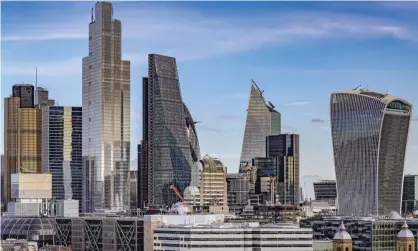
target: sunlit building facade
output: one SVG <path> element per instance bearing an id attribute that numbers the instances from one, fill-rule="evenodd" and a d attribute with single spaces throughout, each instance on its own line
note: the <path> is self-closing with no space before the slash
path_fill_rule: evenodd
<path id="1" fill-rule="evenodd" d="M 342 215 L 367 216 L 371 214 L 376 215 L 384 215 L 393 211 L 400 212 L 401 206 L 403 177 L 405 154 L 412 111 L 412 105 L 405 101 L 387 94 L 379 93 L 362 89 L 332 93 L 330 102 L 332 135 L 338 199 L 338 211 Z"/>
<path id="2" fill-rule="evenodd" d="M 148 78 L 143 78 L 143 139 L 141 145 L 141 165 L 139 171 L 140 176 L 139 179 L 141 188 L 146 185 L 148 188 L 148 194 L 140 194 L 140 203 L 145 203 L 155 206 L 170 206 L 178 201 L 176 194 L 169 188 L 172 184 L 182 193 L 191 183 L 192 170 L 196 167 L 196 162 L 200 157 L 200 153 L 197 135 L 193 120 L 189 111 L 182 100 L 176 62 L 175 58 L 156 54 L 150 54 L 148 59 L 149 65 Z"/>
<path id="3" fill-rule="evenodd" d="M 6 207 L 11 198 L 11 184 L 10 175 L 14 173 L 41 173 L 41 154 L 42 132 L 42 117 L 41 110 L 35 107 L 34 102 L 34 86 L 26 84 L 13 85 L 12 96 L 5 98 L 4 109 L 4 184 L 2 183 L 4 196 L 4 206 Z"/>
<path id="4" fill-rule="evenodd" d="M 82 65 L 82 102 L 83 116 L 82 120 L 83 136 L 82 144 L 83 162 L 83 210 L 89 212 L 99 209 L 108 209 L 117 210 L 129 208 L 129 190 L 130 142 L 130 62 L 121 59 L 121 22 L 113 17 L 113 11 L 112 4 L 108 2 L 96 2 L 95 11 L 89 26 L 89 55 L 83 58 Z"/>
<path id="5" fill-rule="evenodd" d="M 279 135 L 281 130 L 281 115 L 269 101 L 267 104 L 263 96 L 263 91 L 260 90 L 257 85 L 253 82 L 251 88 L 245 128 L 242 149 L 240 160 L 241 165 L 251 164 L 253 158 L 262 157 L 266 157 L 266 137 L 270 135 Z"/>
<path id="6" fill-rule="evenodd" d="M 42 172 L 52 174 L 52 195 L 57 200 L 64 200 L 69 199 L 78 200 L 79 204 L 79 209 L 81 212 L 82 192 L 82 107 L 77 107 L 51 106 L 42 107 Z"/>

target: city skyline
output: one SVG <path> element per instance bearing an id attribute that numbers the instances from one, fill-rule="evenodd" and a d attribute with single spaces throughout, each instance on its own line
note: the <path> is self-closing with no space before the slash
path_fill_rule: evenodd
<path id="1" fill-rule="evenodd" d="M 282 115 L 283 132 L 297 133 L 301 135 L 301 175 L 320 174 L 325 179 L 334 179 L 331 137 L 329 125 L 329 94 L 335 91 L 350 89 L 362 84 L 372 90 L 390 93 L 416 104 L 418 100 L 413 97 L 417 87 L 413 86 L 418 64 L 414 58 L 417 53 L 416 32 L 411 29 L 418 21 L 411 16 L 417 9 L 417 3 L 364 3 L 357 5 L 350 3 L 309 3 L 311 10 L 306 9 L 297 3 L 265 3 L 254 9 L 254 17 L 261 21 L 260 12 L 271 9 L 267 14 L 289 12 L 283 18 L 293 22 L 288 25 L 278 26 L 270 41 L 246 40 L 231 47 L 224 43 L 213 49 L 200 38 L 194 38 L 189 56 L 181 45 L 182 27 L 196 28 L 188 18 L 180 18 L 175 29 L 180 33 L 172 39 L 173 46 L 164 46 L 164 39 L 156 37 L 150 28 L 155 28 L 159 32 L 176 10 L 184 11 L 200 18 L 206 26 L 197 32 L 203 32 L 205 40 L 226 33 L 228 42 L 233 43 L 242 38 L 242 29 L 250 27 L 241 17 L 255 6 L 250 3 L 234 3 L 222 8 L 218 3 L 203 3 L 194 7 L 187 3 L 116 3 L 117 15 L 124 23 L 124 32 L 127 42 L 122 42 L 125 58 L 133 61 L 132 69 L 131 136 L 131 160 L 135 157 L 136 145 L 141 141 L 141 82 L 146 73 L 147 54 L 155 52 L 177 57 L 178 61 L 183 97 L 195 120 L 203 122 L 196 125 L 202 152 L 220 158 L 231 173 L 237 170 L 244 129 L 250 79 L 254 79 L 265 91 L 266 99 L 271 101 Z M 62 105 L 81 106 L 81 95 L 68 95 L 69 91 L 81 94 L 81 59 L 86 53 L 87 25 L 93 3 L 64 3 L 2 3 L 3 39 L 2 99 L 10 94 L 11 85 L 22 82 L 34 84 L 36 66 L 38 66 L 39 85 L 48 88 L 52 97 Z M 418 151 L 417 125 L 412 123 L 406 163 L 405 173 L 414 173 L 415 158 L 411 151 Z M 210 22 L 217 18 L 225 19 L 225 12 L 229 13 L 237 6 L 230 18 L 239 25 L 235 31 L 229 25 L 216 34 L 207 29 L 220 24 Z M 314 24 L 324 24 L 316 30 L 304 20 L 296 17 L 301 13 L 312 14 L 321 10 L 326 18 L 316 18 Z M 35 36 L 26 30 L 30 25 L 38 27 L 47 24 L 52 25 L 45 36 Z M 63 15 L 68 11 L 74 12 L 73 22 L 69 33 L 62 33 Z M 65 45 L 67 50 L 59 55 L 45 56 L 45 50 Z M 141 17 L 141 22 L 132 14 L 136 11 L 149 16 L 166 17 L 160 20 Z M 260 38 L 266 31 L 266 27 L 256 24 L 254 28 Z M 11 22 L 21 17 L 25 25 L 17 26 Z M 202 100 L 202 93 L 215 98 Z M 342 8 L 350 9 L 349 14 L 341 14 Z M 134 45 L 136 41 L 142 41 L 140 50 Z M 284 36 L 295 44 L 278 39 Z M 202 7 L 208 8 L 208 14 L 203 14 Z M 338 17 L 345 17 L 339 23 L 334 19 Z M 39 52 L 29 52 L 35 47 L 39 48 Z M 217 77 L 210 77 L 211 73 L 216 72 Z M 317 150 L 318 142 L 324 145 Z M 52 15 L 52 10 L 57 11 L 57 16 Z M 221 11 L 216 17 L 214 11 Z M 133 29 L 139 24 L 141 29 Z M 150 42 L 161 40 L 159 44 Z M 346 52 L 337 48 L 344 47 Z"/>

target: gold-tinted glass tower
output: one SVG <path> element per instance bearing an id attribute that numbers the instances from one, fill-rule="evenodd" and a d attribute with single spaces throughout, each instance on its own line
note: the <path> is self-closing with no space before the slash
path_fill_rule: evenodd
<path id="1" fill-rule="evenodd" d="M 34 107 L 34 85 L 21 84 L 19 85 L 14 85 L 12 97 L 5 98 L 4 119 L 4 182 L 3 186 L 4 200 L 4 206 L 7 207 L 7 203 L 11 200 L 10 174 L 15 173 L 41 173 L 42 129 L 42 122 L 41 109 Z"/>

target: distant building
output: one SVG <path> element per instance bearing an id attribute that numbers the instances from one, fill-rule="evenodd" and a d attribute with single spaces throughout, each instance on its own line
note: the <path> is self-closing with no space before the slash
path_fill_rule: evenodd
<path id="1" fill-rule="evenodd" d="M 0 182 L 0 191 L 1 207 L 1 211 L 3 211 L 4 207 L 4 191 L 3 193 L 4 187 L 3 188 L 4 182 L 4 156 L 2 153 L 0 156 L 1 179 Z"/>
<path id="2" fill-rule="evenodd" d="M 253 158 L 262 157 L 266 157 L 266 137 L 270 135 L 279 135 L 281 128 L 281 115 L 269 101 L 267 104 L 263 96 L 263 91 L 260 90 L 257 85 L 253 82 L 251 88 L 248 108 L 242 147 L 240 161 L 241 165 L 250 164 Z"/>
<path id="3" fill-rule="evenodd" d="M 38 87 L 37 86 L 37 90 L 36 105 L 40 108 L 47 106 L 55 106 L 55 100 L 49 99 L 49 92 L 46 88 Z"/>
<path id="4" fill-rule="evenodd" d="M 300 188 L 300 160 L 299 139 L 299 135 L 295 134 L 282 134 L 278 135 L 273 135 L 267 136 L 266 146 L 266 153 L 267 157 L 277 157 L 278 161 L 278 169 L 279 171 L 276 177 L 278 189 L 278 194 L 280 203 L 285 204 L 298 205 L 301 199 Z"/>
<path id="5" fill-rule="evenodd" d="M 224 223 L 220 222 L 204 225 L 194 225 L 190 224 L 172 225 L 164 225 L 154 230 L 154 251 L 172 249 L 173 246 L 178 247 L 183 250 L 202 250 L 203 247 L 206 250 L 253 250 L 255 246 L 260 250 L 284 250 L 293 251 L 291 250 L 306 251 L 313 250 L 312 229 L 302 229 L 295 225 L 283 224 L 271 224 L 261 225 L 257 223 Z"/>
<path id="6" fill-rule="evenodd" d="M 403 188 L 402 207 L 402 212 L 405 213 L 415 213 L 418 209 L 418 175 L 405 175 L 404 178 Z"/>
<path id="7" fill-rule="evenodd" d="M 34 107 L 34 86 L 26 84 L 13 85 L 12 92 L 12 96 L 5 98 L 4 115 L 4 181 L 3 185 L 4 207 L 11 201 L 11 184 L 10 175 L 16 173 L 41 173 L 42 169 L 41 165 L 42 149 L 42 117 L 41 110 Z"/>
<path id="8" fill-rule="evenodd" d="M 138 190 L 138 186 L 137 181 L 138 183 L 138 179 L 137 174 L 138 176 L 138 171 L 136 170 L 130 170 L 129 173 L 130 181 L 130 209 L 132 210 L 137 209 L 138 203 L 138 198 L 137 194 Z"/>
<path id="9" fill-rule="evenodd" d="M 248 163 L 250 164 L 240 165 L 239 169 L 239 173 L 243 173 L 246 174 L 249 179 L 249 192 L 250 194 L 254 194 L 255 192 L 255 187 L 257 179 L 257 167 L 250 165 L 253 163 Z"/>
<path id="10" fill-rule="evenodd" d="M 280 199 L 280 195 L 284 196 L 283 195 L 283 186 L 277 185 L 277 177 L 279 177 L 280 173 L 279 165 L 279 161 L 277 157 L 270 157 L 266 158 L 265 157 L 261 158 L 254 158 L 252 164 L 254 166 L 257 168 L 257 177 L 255 187 L 255 193 L 261 195 L 262 199 L 262 203 L 276 203 Z"/>
<path id="11" fill-rule="evenodd" d="M 228 200 L 228 205 L 230 209 L 235 208 L 241 208 L 248 203 L 248 197 L 250 190 L 250 180 L 246 173 L 241 173 L 228 173 L 226 177 L 227 186 Z"/>
<path id="12" fill-rule="evenodd" d="M 315 182 L 313 183 L 315 195 L 315 200 L 323 201 L 327 201 L 330 205 L 330 206 L 334 206 L 336 205 L 337 195 L 337 191 L 336 184 L 335 180 L 321 180 L 323 181 Z"/>
<path id="13" fill-rule="evenodd" d="M 386 215 L 393 211 L 400 212 L 402 199 L 402 189 L 405 154 L 412 111 L 412 105 L 406 101 L 384 93 L 379 93 L 363 89 L 352 90 L 332 93 L 330 98 L 331 126 L 334 154 L 335 167 L 338 195 L 338 212 L 342 215 L 367 216 L 372 215 Z"/>
<path id="14" fill-rule="evenodd" d="M 79 211 L 82 212 L 82 177 L 83 173 L 82 168 L 82 107 L 48 106 L 42 107 L 42 167 L 43 173 L 50 173 L 52 176 L 52 195 L 57 200 L 75 199 L 79 202 Z"/>
<path id="15" fill-rule="evenodd" d="M 192 176 L 198 177 L 198 171 L 196 163 L 200 158 L 200 150 L 194 121 L 188 108 L 183 102 L 181 94 L 176 59 L 172 57 L 154 54 L 150 54 L 148 58 L 148 78 L 143 78 L 143 139 L 141 143 L 141 150 L 140 183 L 140 187 L 148 187 L 148 194 L 141 193 L 139 201 L 141 205 L 146 203 L 150 205 L 159 207 L 170 206 L 178 201 L 177 195 L 170 190 L 170 186 L 173 185 L 182 193 L 188 185 L 198 186 L 190 183 L 197 183 L 197 179 L 192 179 Z"/>
<path id="16" fill-rule="evenodd" d="M 202 177 L 200 189 L 201 201 L 201 205 L 208 208 L 213 207 L 213 208 L 218 207 L 217 212 L 228 212 L 227 186 L 226 179 L 226 170 L 222 162 L 218 159 L 206 155 L 200 162 L 202 163 Z"/>

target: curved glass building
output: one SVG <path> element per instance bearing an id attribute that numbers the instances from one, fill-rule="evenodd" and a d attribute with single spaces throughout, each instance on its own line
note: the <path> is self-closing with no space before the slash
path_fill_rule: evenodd
<path id="1" fill-rule="evenodd" d="M 390 95 L 361 89 L 332 93 L 330 103 L 332 136 L 337 187 L 339 214 L 344 215 L 364 216 L 373 215 L 384 215 L 394 211 L 400 212 L 401 204 L 405 153 L 412 110 L 412 105 L 405 101 Z"/>
<path id="2" fill-rule="evenodd" d="M 249 103 L 247 111 L 247 115 L 244 135 L 241 155 L 240 160 L 240 164 L 243 165 L 252 163 L 252 159 L 258 157 L 266 157 L 266 138 L 270 135 L 279 135 L 281 130 L 281 114 L 274 109 L 274 105 L 269 102 L 267 104 L 263 96 L 263 93 L 253 81 L 251 88 Z"/>

